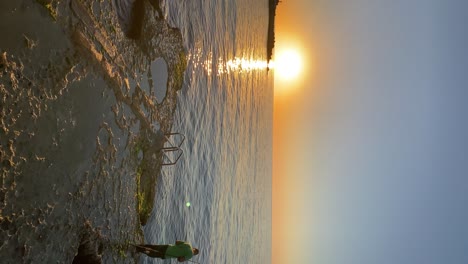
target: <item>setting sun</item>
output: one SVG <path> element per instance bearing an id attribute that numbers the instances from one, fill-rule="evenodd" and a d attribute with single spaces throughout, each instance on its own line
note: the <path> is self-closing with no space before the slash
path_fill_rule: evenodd
<path id="1" fill-rule="evenodd" d="M 281 80 L 287 81 L 292 80 L 298 77 L 301 71 L 302 67 L 302 62 L 301 57 L 297 51 L 292 49 L 288 49 L 283 51 L 279 53 L 274 63 L 275 72 Z"/>
<path id="2" fill-rule="evenodd" d="M 304 78 L 304 71 L 307 71 L 307 64 L 304 56 L 307 56 L 302 51 L 297 45 L 288 45 L 288 48 L 280 48 L 275 54 L 274 60 L 271 65 L 274 71 L 275 78 L 275 96 L 291 95 L 294 90 L 300 86 Z"/>

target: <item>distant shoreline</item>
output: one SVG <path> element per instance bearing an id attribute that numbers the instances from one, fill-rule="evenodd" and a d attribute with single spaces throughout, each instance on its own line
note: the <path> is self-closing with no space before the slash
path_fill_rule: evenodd
<path id="1" fill-rule="evenodd" d="M 268 25 L 267 46 L 267 60 L 268 62 L 272 59 L 274 46 L 275 46 L 275 30 L 274 32 L 275 27 L 274 22 L 275 22 L 276 8 L 280 1 L 278 0 L 269 0 L 269 20 Z"/>

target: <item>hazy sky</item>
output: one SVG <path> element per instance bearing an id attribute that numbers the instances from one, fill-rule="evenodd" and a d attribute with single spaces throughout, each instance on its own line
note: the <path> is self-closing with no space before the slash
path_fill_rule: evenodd
<path id="1" fill-rule="evenodd" d="M 283 0 L 278 7 L 276 53 L 292 42 L 299 43 L 309 63 L 299 88 L 289 94 L 275 98 L 273 221 L 273 263 L 361 264 L 468 263 L 468 1 L 436 0 L 345 0 L 339 1 Z"/>

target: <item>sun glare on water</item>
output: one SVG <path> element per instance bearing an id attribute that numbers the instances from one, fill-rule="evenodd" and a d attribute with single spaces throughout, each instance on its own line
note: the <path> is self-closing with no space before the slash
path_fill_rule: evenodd
<path id="1" fill-rule="evenodd" d="M 197 68 L 201 68 L 209 75 L 214 74 L 218 76 L 227 74 L 238 73 L 247 73 L 257 71 L 266 71 L 271 67 L 266 60 L 260 58 L 256 59 L 251 57 L 235 57 L 231 59 L 219 58 L 217 59 L 213 58 L 213 53 L 205 54 L 200 50 L 196 50 L 195 52 L 188 54 L 187 58 L 193 65 L 195 70 Z"/>
<path id="2" fill-rule="evenodd" d="M 280 96 L 288 94 L 295 90 L 295 88 L 299 87 L 302 79 L 301 74 L 305 66 L 303 62 L 302 54 L 298 49 L 290 48 L 288 49 L 280 49 L 275 55 L 273 60 L 268 62 L 261 58 L 257 59 L 252 57 L 236 57 L 227 60 L 223 58 L 213 58 L 213 53 L 206 54 L 198 50 L 188 55 L 188 59 L 193 65 L 193 74 L 196 74 L 195 69 L 197 68 L 201 68 L 205 71 L 207 75 L 215 75 L 219 76 L 227 74 L 238 74 L 256 72 L 254 71 L 263 72 L 273 71 L 274 75 L 274 90 L 275 96 Z"/>

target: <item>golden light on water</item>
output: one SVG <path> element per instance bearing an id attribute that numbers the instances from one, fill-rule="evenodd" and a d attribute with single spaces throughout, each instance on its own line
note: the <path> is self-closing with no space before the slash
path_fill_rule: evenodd
<path id="1" fill-rule="evenodd" d="M 188 59 L 193 66 L 193 70 L 192 74 L 197 74 L 195 69 L 202 69 L 209 76 L 214 75 L 219 76 L 227 74 L 256 72 L 265 72 L 268 70 L 274 74 L 275 84 L 275 96 L 281 96 L 292 93 L 296 88 L 300 86 L 304 77 L 303 71 L 310 71 L 303 59 L 304 54 L 302 49 L 294 48 L 296 46 L 289 46 L 289 48 L 281 49 L 275 54 L 273 61 L 268 62 L 263 59 L 257 59 L 241 57 L 235 57 L 227 61 L 222 58 L 215 58 L 212 53 L 203 53 L 200 49 L 188 55 Z"/>
<path id="2" fill-rule="evenodd" d="M 273 68 L 270 62 L 270 66 L 266 60 L 259 60 L 251 58 L 235 57 L 232 59 L 226 61 L 219 57 L 216 61 L 211 54 L 203 55 L 204 54 L 200 51 L 193 53 L 188 55 L 188 59 L 194 66 L 194 68 L 202 67 L 208 75 L 212 75 L 214 71 L 218 76 L 225 74 L 238 73 L 258 71 L 265 71 L 269 68 Z"/>
<path id="3" fill-rule="evenodd" d="M 220 73 L 239 72 L 246 71 L 248 72 L 258 70 L 266 70 L 269 66 L 267 61 L 263 60 L 256 60 L 240 58 L 235 58 L 232 60 L 230 60 L 225 63 L 220 63 L 218 66 L 218 72 Z"/>

